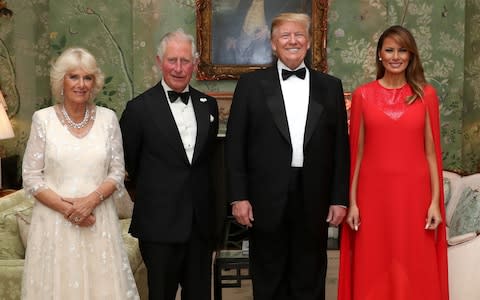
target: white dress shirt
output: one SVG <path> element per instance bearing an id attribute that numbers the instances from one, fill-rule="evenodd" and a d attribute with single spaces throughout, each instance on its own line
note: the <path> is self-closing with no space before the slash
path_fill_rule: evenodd
<path id="1" fill-rule="evenodd" d="M 168 95 L 168 91 L 172 90 L 165 82 L 162 78 L 161 83 L 165 91 L 166 97 L 170 108 L 172 113 L 180 135 L 187 157 L 191 164 L 194 152 L 197 132 L 197 126 L 196 119 L 191 99 L 190 98 L 186 106 L 179 97 L 174 103 L 170 102 Z M 183 92 L 189 91 L 188 84 Z"/>
<path id="2" fill-rule="evenodd" d="M 309 102 L 309 92 L 310 80 L 308 68 L 306 68 L 306 74 L 305 79 L 301 79 L 296 76 L 290 76 L 287 80 L 282 80 L 282 69 L 292 70 L 287 67 L 279 60 L 277 65 L 284 102 L 292 147 L 292 158 L 291 167 L 303 167 L 303 150 L 305 129 Z M 297 69 L 304 68 L 306 64 L 302 63 Z"/>

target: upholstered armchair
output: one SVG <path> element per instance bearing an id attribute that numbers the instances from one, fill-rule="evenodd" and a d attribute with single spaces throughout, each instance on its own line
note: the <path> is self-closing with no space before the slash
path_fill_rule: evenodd
<path id="1" fill-rule="evenodd" d="M 0 299 L 5 300 L 16 299 L 20 299 L 22 277 L 24 261 L 26 240 L 33 203 L 33 200 L 26 197 L 23 190 L 19 190 L 0 199 Z M 132 204 L 126 192 L 125 197 L 115 201 L 123 238 L 130 263 L 141 299 L 147 299 L 147 272 L 140 253 L 137 240 L 128 234 L 128 229 L 130 222 Z"/>
<path id="2" fill-rule="evenodd" d="M 455 173 L 444 171 L 444 183 L 446 210 L 446 221 L 449 247 L 448 252 L 449 280 L 450 300 L 455 300 L 480 299 L 480 286 L 477 279 L 480 278 L 480 236 L 478 235 L 480 231 L 480 174 L 475 174 L 463 177 Z"/>

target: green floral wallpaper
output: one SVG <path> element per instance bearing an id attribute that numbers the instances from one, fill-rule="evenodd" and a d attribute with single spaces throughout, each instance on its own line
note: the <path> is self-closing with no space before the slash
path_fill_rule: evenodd
<path id="1" fill-rule="evenodd" d="M 73 46 L 79 46 L 84 47 L 92 51 L 106 76 L 104 89 L 97 99 L 97 104 L 108 107 L 120 113 L 124 107 L 124 101 L 134 96 L 132 49 L 132 13 L 132 4 L 130 0 L 79 1 L 71 0 L 64 1 L 50 1 L 49 18 L 51 53 L 53 58 L 66 48 Z"/>
<path id="2" fill-rule="evenodd" d="M 50 56 L 50 46 L 48 38 L 48 1 L 11 1 L 7 3 L 1 0 L 0 7 L 5 5 L 0 14 L 0 84 L 8 106 L 8 114 L 15 117 L 11 119 L 15 134 L 15 139 L 0 141 L 0 146 L 4 146 L 7 150 L 7 155 L 18 154 L 23 154 L 30 127 L 32 112 L 44 103 L 49 102 L 48 63 Z M 9 16 L 5 9 L 13 13 Z"/>
<path id="3" fill-rule="evenodd" d="M 464 53 L 465 63 L 463 87 L 464 94 L 463 101 L 463 142 L 462 153 L 465 169 L 471 171 L 476 171 L 480 170 L 480 94 L 480 32 L 478 29 L 480 25 L 480 0 L 466 0 L 465 18 L 466 22 L 465 31 L 465 49 Z"/>
<path id="4" fill-rule="evenodd" d="M 156 46 L 162 34 L 180 27 L 195 35 L 195 0 L 11 0 L 7 2 L 0 0 L 0 8 L 3 3 L 13 12 L 12 16 L 0 14 L 0 84 L 5 92 L 16 135 L 15 139 L 0 141 L 9 154 L 23 154 L 33 111 L 51 104 L 48 82 L 49 62 L 60 52 L 68 46 L 81 46 L 90 49 L 97 58 L 107 76 L 105 88 L 97 99 L 97 103 L 113 109 L 120 115 L 127 101 L 158 81 L 159 75 L 155 66 Z M 328 72 L 342 79 L 346 91 L 350 91 L 360 84 L 375 79 L 374 56 L 377 38 L 386 27 L 395 24 L 401 24 L 411 29 L 417 40 L 428 80 L 435 86 L 440 97 L 442 120 L 442 133 L 445 168 L 467 172 L 480 171 L 480 136 L 480 86 L 478 79 L 480 75 L 480 33 L 476 29 L 480 24 L 480 0 L 452 0 L 446 1 L 424 0 L 330 0 L 328 12 Z M 221 91 L 232 92 L 236 81 L 193 81 L 194 86 L 205 91 Z M 237 2 L 243 0 L 224 0 Z"/>
<path id="5" fill-rule="evenodd" d="M 443 156 L 445 167 L 449 169 L 471 171 L 478 170 L 471 159 L 462 159 L 462 154 L 467 157 L 467 153 L 462 153 L 463 141 L 462 109 L 464 105 L 464 78 L 465 1 L 460 0 L 439 2 L 430 0 L 416 1 L 401 0 L 391 1 L 372 0 L 348 1 L 335 0 L 331 2 L 329 17 L 328 44 L 328 64 L 330 72 L 343 80 L 345 90 L 352 90 L 361 83 L 374 79 L 376 74 L 374 60 L 377 40 L 383 30 L 389 26 L 396 24 L 404 25 L 411 30 L 416 39 L 427 79 L 436 89 L 440 99 L 442 120 Z M 477 112 L 476 119 L 480 117 Z"/>

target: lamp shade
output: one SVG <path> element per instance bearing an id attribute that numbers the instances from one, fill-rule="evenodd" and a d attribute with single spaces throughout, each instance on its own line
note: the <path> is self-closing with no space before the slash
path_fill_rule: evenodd
<path id="1" fill-rule="evenodd" d="M 5 101 L 1 92 L 0 90 L 0 140 L 3 139 L 13 138 L 14 136 L 13 128 L 12 127 L 9 119 L 4 107 L 3 103 L 5 103 Z"/>

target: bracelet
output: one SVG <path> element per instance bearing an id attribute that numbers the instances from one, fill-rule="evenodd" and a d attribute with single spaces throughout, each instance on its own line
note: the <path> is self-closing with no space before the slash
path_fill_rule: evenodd
<path id="1" fill-rule="evenodd" d="M 98 190 L 94 190 L 94 194 L 95 193 L 98 195 L 101 202 L 104 200 L 104 195 L 100 192 Z"/>

